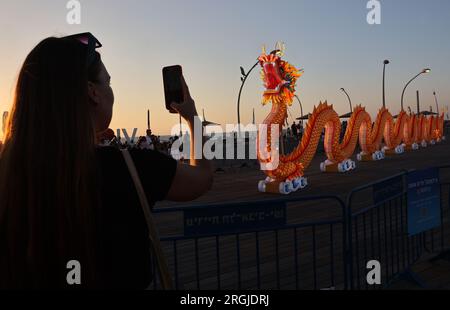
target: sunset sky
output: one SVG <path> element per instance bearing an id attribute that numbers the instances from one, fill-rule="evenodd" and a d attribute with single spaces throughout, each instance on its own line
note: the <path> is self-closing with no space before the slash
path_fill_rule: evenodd
<path id="1" fill-rule="evenodd" d="M 183 66 L 184 73 L 200 113 L 205 108 L 208 120 L 224 124 L 237 122 L 236 104 L 240 83 L 240 65 L 248 70 L 256 61 L 264 43 L 270 51 L 278 40 L 286 43 L 285 60 L 306 71 L 297 84 L 298 94 L 303 101 L 305 114 L 309 112 L 323 99 L 333 104 L 338 113 L 345 113 L 349 110 L 347 100 L 340 88 L 346 88 L 355 104 L 362 103 L 373 117 L 381 104 L 382 95 L 381 88 L 383 60 L 389 59 L 386 76 L 387 106 L 394 115 L 399 111 L 401 92 L 406 82 L 425 67 L 431 67 L 432 73 L 419 78 L 408 88 L 405 98 L 405 107 L 410 106 L 415 110 L 416 90 L 420 90 L 423 109 L 435 108 L 433 90 L 437 92 L 440 106 L 450 105 L 450 0 L 382 0 L 381 25 L 370 25 L 366 22 L 367 0 L 316 0 L 300 1 L 228 0 L 224 1 L 208 0 L 81 0 L 81 25 L 69 25 L 66 21 L 66 0 L 1 0 L 0 5 L 0 111 L 9 110 L 18 71 L 26 56 L 39 41 L 49 36 L 59 36 L 88 31 L 92 32 L 103 44 L 101 51 L 104 62 L 111 75 L 116 100 L 111 128 L 139 128 L 139 134 L 144 134 L 147 110 L 152 110 L 152 130 L 159 135 L 169 134 L 171 129 L 178 121 L 178 116 L 167 113 L 164 103 L 161 69 L 167 65 L 179 64 Z M 260 103 L 263 89 L 258 70 L 254 71 L 243 92 L 241 115 L 244 124 L 252 122 L 252 109 L 256 109 L 256 121 L 261 122 L 269 112 L 270 106 L 263 107 Z M 300 117 L 300 107 L 296 104 L 290 109 L 293 116 Z"/>

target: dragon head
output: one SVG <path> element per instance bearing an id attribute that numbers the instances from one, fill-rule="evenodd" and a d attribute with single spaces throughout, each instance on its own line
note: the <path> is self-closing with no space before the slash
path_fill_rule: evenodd
<path id="1" fill-rule="evenodd" d="M 278 104 L 285 103 L 291 106 L 295 92 L 295 85 L 297 80 L 302 74 L 302 70 L 298 70 L 286 61 L 281 60 L 281 58 L 284 54 L 284 45 L 278 43 L 276 49 L 267 55 L 264 46 L 262 54 L 258 59 L 262 68 L 261 77 L 264 82 L 265 91 L 264 91 L 262 103 L 264 105 L 271 101 Z"/>

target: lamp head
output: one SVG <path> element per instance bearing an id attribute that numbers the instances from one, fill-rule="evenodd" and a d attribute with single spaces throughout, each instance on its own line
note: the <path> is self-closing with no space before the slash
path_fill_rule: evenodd
<path id="1" fill-rule="evenodd" d="M 384 60 L 384 64 L 386 65 L 390 63 L 390 61 L 388 60 Z"/>
<path id="2" fill-rule="evenodd" d="M 430 73 L 431 71 L 431 69 L 427 68 L 425 69 L 423 69 L 422 73 Z"/>

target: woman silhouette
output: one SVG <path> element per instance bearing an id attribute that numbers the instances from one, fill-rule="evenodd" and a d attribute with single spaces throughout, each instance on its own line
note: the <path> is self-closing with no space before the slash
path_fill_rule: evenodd
<path id="1" fill-rule="evenodd" d="M 151 281 L 151 258 L 146 223 L 132 179 L 119 149 L 111 147 L 97 147 L 96 135 L 107 129 L 111 121 L 114 97 L 110 84 L 110 77 L 96 49 L 102 45 L 90 33 L 61 38 L 48 38 L 39 43 L 28 55 L 19 73 L 12 110 L 8 122 L 0 158 L 0 288 L 69 288 L 66 278 L 68 261 L 77 260 L 81 266 L 81 288 L 146 288 Z M 130 152 L 151 205 L 160 200 L 185 201 L 195 199 L 210 189 L 213 176 L 211 164 L 203 159 L 197 160 L 192 152 L 190 165 L 184 165 L 167 156 L 151 150 L 134 149 Z M 173 106 L 192 128 L 198 114 L 183 78 L 185 101 Z"/>

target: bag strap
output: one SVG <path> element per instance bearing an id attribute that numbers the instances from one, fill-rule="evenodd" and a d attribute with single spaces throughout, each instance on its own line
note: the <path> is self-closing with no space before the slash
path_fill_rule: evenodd
<path id="1" fill-rule="evenodd" d="M 123 148 L 121 151 L 127 165 L 132 178 L 139 197 L 140 202 L 146 221 L 149 233 L 150 247 L 156 259 L 162 285 L 163 289 L 168 290 L 173 290 L 173 284 L 168 265 L 166 257 L 164 255 L 160 241 L 160 240 L 153 217 L 149 203 L 141 182 L 135 165 L 128 150 Z"/>

